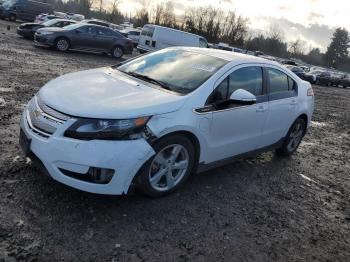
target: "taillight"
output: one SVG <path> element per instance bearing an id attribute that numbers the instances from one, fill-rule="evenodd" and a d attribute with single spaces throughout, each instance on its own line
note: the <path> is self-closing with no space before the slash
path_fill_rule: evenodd
<path id="1" fill-rule="evenodd" d="M 314 96 L 314 93 L 312 88 L 309 88 L 307 91 L 307 96 Z"/>

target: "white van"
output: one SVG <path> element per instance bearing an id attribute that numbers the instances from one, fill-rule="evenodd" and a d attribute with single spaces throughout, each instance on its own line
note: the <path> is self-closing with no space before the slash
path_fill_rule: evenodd
<path id="1" fill-rule="evenodd" d="M 141 53 L 158 50 L 169 47 L 176 46 L 181 46 L 200 47 L 207 48 L 208 44 L 207 40 L 203 37 L 197 35 L 174 29 L 155 25 L 148 24 L 143 27 L 139 40 L 137 48 Z"/>

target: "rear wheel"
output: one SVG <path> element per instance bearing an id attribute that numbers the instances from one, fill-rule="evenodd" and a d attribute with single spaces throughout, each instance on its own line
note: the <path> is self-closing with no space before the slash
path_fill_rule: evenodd
<path id="1" fill-rule="evenodd" d="M 55 46 L 58 51 L 60 51 L 64 52 L 69 50 L 70 46 L 69 40 L 65 38 L 61 38 L 57 39 Z"/>
<path id="2" fill-rule="evenodd" d="M 153 157 L 144 165 L 140 171 L 137 183 L 140 190 L 145 194 L 152 197 L 158 197 L 174 191 L 180 187 L 188 178 L 194 166 L 195 158 L 195 150 L 193 144 L 185 137 L 177 135 L 166 137 L 160 140 L 153 146 L 157 154 Z"/>
<path id="3" fill-rule="evenodd" d="M 301 142 L 306 130 L 306 123 L 304 119 L 302 118 L 298 118 L 293 124 L 288 133 L 283 144 L 280 148 L 276 150 L 277 155 L 282 156 L 289 156 L 293 154 L 297 149 Z"/>
<path id="4" fill-rule="evenodd" d="M 113 57 L 118 59 L 122 57 L 124 53 L 122 48 L 118 46 L 116 46 L 112 51 L 112 55 Z"/>

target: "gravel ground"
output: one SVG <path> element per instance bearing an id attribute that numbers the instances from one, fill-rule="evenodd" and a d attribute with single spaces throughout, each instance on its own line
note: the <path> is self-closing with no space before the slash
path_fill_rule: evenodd
<path id="1" fill-rule="evenodd" d="M 17 37 L 15 33 L 15 24 L 0 20 L 0 261 L 204 261 L 350 261 L 350 113 L 350 89 L 315 87 L 316 107 L 312 125 L 297 153 L 289 159 L 277 158 L 270 152 L 195 176 L 178 192 L 160 199 L 152 199 L 136 194 L 121 197 L 101 196 L 81 192 L 59 184 L 32 167 L 22 156 L 18 145 L 19 119 L 24 105 L 44 83 L 64 73 L 114 64 L 116 60 L 106 56 L 77 53 L 61 53 L 51 50 L 33 47 L 31 42 Z M 11 31 L 6 30 L 7 25 L 11 25 Z"/>

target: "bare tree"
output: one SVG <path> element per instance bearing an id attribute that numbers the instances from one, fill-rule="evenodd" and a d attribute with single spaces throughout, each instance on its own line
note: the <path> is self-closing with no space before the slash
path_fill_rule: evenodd
<path id="1" fill-rule="evenodd" d="M 284 33 L 282 29 L 276 24 L 272 24 L 274 25 L 271 25 L 267 33 L 267 37 L 274 40 L 283 41 L 284 37 Z"/>
<path id="2" fill-rule="evenodd" d="M 299 56 L 303 54 L 305 50 L 304 47 L 306 44 L 305 42 L 299 39 L 297 39 L 289 44 L 289 51 L 292 55 L 297 56 Z"/>
<path id="3" fill-rule="evenodd" d="M 133 20 L 134 26 L 139 27 L 141 27 L 148 23 L 149 23 L 149 13 L 145 5 L 143 5 L 140 9 L 136 10 L 135 14 L 133 18 Z"/>
<path id="4" fill-rule="evenodd" d="M 118 8 L 122 1 L 123 0 L 112 0 L 111 4 L 110 19 L 111 22 L 119 22 L 118 20 L 120 13 Z M 99 0 L 101 1 L 103 0 Z"/>

